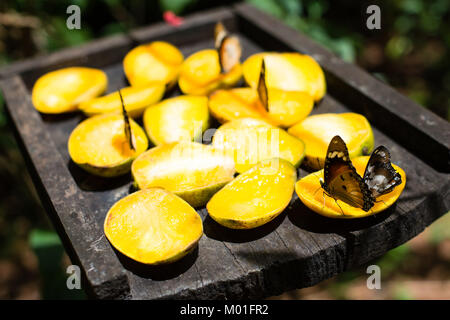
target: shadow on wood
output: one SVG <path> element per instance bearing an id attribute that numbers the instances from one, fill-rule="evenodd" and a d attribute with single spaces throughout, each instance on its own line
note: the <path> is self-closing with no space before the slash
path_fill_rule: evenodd
<path id="1" fill-rule="evenodd" d="M 185 256 L 179 260 L 172 263 L 159 265 L 155 266 L 149 265 L 144 264 L 131 259 L 124 255 L 114 248 L 115 253 L 125 269 L 137 275 L 142 278 L 151 279 L 155 281 L 162 281 L 174 278 L 182 274 L 188 270 L 195 262 L 198 256 L 198 244 L 192 251 Z"/>

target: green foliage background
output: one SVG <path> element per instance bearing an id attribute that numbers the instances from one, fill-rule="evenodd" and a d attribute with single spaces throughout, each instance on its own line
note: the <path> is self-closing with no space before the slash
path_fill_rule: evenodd
<path id="1" fill-rule="evenodd" d="M 420 104 L 446 119 L 450 120 L 450 16 L 450 2 L 446 0 L 399 0 L 385 1 L 279 0 L 247 0 L 245 1 L 280 19 L 297 30 L 304 33 L 345 60 L 359 65 Z M 148 1 L 128 0 L 1 0 L 0 5 L 0 67 L 25 58 L 52 52 L 62 48 L 78 45 L 96 38 L 122 32 L 161 20 L 164 11 L 170 10 L 179 15 L 183 15 L 221 5 L 233 4 L 237 1 L 199 0 L 154 0 Z M 26 259 L 22 254 L 31 248 L 37 258 L 40 272 L 36 275 L 41 281 L 41 298 L 82 298 L 83 294 L 70 292 L 63 288 L 65 274 L 61 265 L 54 266 L 48 261 L 60 261 L 63 250 L 49 223 L 37 197 L 14 139 L 8 127 L 2 99 L 0 94 L 0 244 L 0 261 L 7 260 L 26 271 Z M 367 15 L 364 10 L 370 4 L 379 4 L 381 8 L 381 30 L 370 31 L 365 26 Z M 82 17 L 80 30 L 69 30 L 66 26 L 66 8 L 72 4 L 80 5 Z M 409 251 L 403 246 L 386 256 L 384 262 L 388 268 L 396 269 L 401 259 L 406 259 Z M 329 290 L 335 292 L 335 297 L 341 297 L 340 286 L 352 279 L 352 273 L 347 273 Z M 438 244 L 448 237 L 441 229 L 432 238 Z M 18 297 L 14 289 L 5 294 L 10 297 Z"/>

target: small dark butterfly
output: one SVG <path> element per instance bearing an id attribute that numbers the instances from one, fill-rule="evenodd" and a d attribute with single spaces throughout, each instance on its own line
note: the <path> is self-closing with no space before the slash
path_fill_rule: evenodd
<path id="1" fill-rule="evenodd" d="M 321 186 L 329 196 L 336 200 L 340 200 L 350 205 L 361 209 L 368 212 L 373 206 L 375 200 L 371 193 L 368 186 L 356 171 L 350 159 L 347 147 L 345 143 L 339 135 L 332 138 L 332 139 L 328 147 L 324 169 L 324 181 L 320 181 Z"/>
<path id="2" fill-rule="evenodd" d="M 382 195 L 390 192 L 398 185 L 402 183 L 401 175 L 393 169 L 390 159 L 390 152 L 383 146 L 378 146 L 373 152 L 369 160 L 364 173 L 363 180 L 368 187 L 373 198 L 376 198 Z"/>
<path id="3" fill-rule="evenodd" d="M 229 33 L 221 22 L 218 22 L 215 27 L 214 33 L 215 35 L 215 47 L 218 53 L 219 57 L 219 62 L 221 70 L 221 73 L 228 73 L 236 64 L 240 63 L 240 59 L 242 54 L 242 49 L 238 37 Z"/>
<path id="4" fill-rule="evenodd" d="M 119 94 L 122 106 L 122 113 L 124 120 L 124 129 L 126 138 L 128 143 L 129 143 L 130 149 L 134 150 L 135 151 L 136 150 L 134 138 L 131 131 L 131 127 L 128 114 L 125 108 L 124 102 L 120 90 L 118 92 Z"/>
<path id="5" fill-rule="evenodd" d="M 258 84 L 257 89 L 259 98 L 262 104 L 266 111 L 268 111 L 268 92 L 266 82 L 266 71 L 265 62 L 263 58 L 262 60 Z"/>

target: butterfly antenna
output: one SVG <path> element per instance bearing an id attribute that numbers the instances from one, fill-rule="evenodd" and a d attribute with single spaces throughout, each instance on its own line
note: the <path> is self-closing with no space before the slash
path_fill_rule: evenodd
<path id="1" fill-rule="evenodd" d="M 375 203 L 379 203 L 382 202 L 386 207 L 389 205 L 385 204 L 387 203 L 383 201 L 385 200 L 378 200 L 380 201 L 375 201 Z"/>
<path id="2" fill-rule="evenodd" d="M 341 207 L 338 203 L 337 199 L 333 198 L 334 199 L 336 204 L 340 209 L 342 213 L 342 215 L 346 216 L 345 215 L 345 214 Z"/>

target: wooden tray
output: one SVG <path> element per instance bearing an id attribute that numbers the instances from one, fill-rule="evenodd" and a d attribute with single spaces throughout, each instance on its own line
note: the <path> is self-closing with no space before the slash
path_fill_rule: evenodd
<path id="1" fill-rule="evenodd" d="M 355 266 L 364 264 L 412 238 L 449 209 L 449 160 L 450 124 L 411 101 L 357 67 L 342 61 L 301 34 L 248 5 L 241 4 L 231 8 L 222 8 L 189 16 L 180 27 L 157 24 L 121 35 L 95 41 L 80 47 L 67 49 L 50 55 L 13 64 L 0 71 L 0 83 L 10 117 L 37 189 L 73 262 L 81 266 L 85 281 L 84 288 L 96 298 L 154 299 L 169 298 L 260 298 L 281 293 L 290 289 L 311 286 Z M 103 234 L 103 222 L 108 209 L 118 200 L 130 192 L 131 176 L 113 179 L 101 179 L 85 173 L 71 162 L 67 150 L 67 142 L 70 132 L 83 118 L 81 114 L 50 116 L 40 114 L 31 106 L 30 91 L 37 78 L 48 71 L 63 67 L 79 65 L 101 68 L 108 74 L 109 82 L 108 93 L 126 85 L 122 64 L 123 56 L 137 44 L 158 40 L 166 40 L 180 47 L 186 56 L 201 49 L 213 47 L 213 26 L 219 20 L 240 36 L 245 58 L 258 51 L 297 51 L 311 55 L 321 64 L 326 73 L 328 93 L 315 109 L 314 113 L 355 111 L 364 114 L 373 125 L 376 144 L 389 147 L 394 162 L 403 168 L 407 175 L 406 187 L 397 204 L 381 214 L 358 220 L 344 221 L 324 218 L 308 210 L 295 196 L 286 211 L 269 224 L 253 230 L 242 231 L 225 229 L 209 218 L 205 209 L 198 210 L 204 219 L 204 235 L 194 253 L 171 265 L 150 267 L 133 262 L 113 249 Z M 299 170 L 299 176 L 305 176 L 306 172 Z"/>

